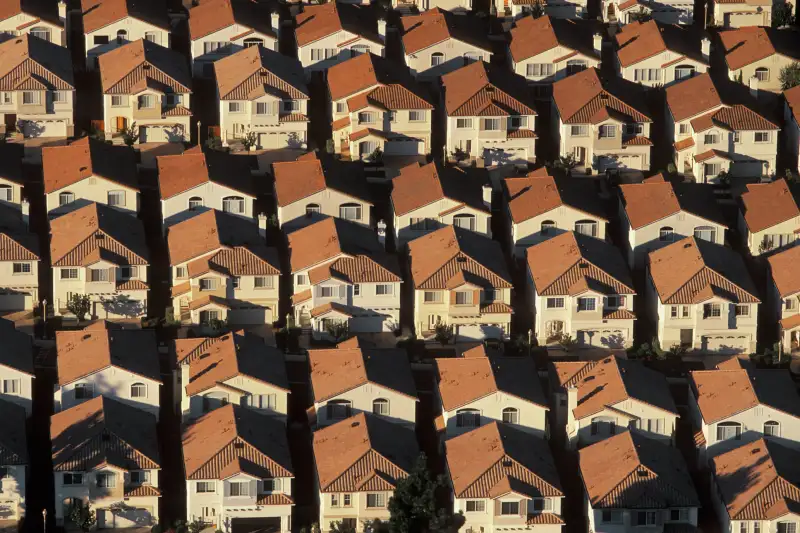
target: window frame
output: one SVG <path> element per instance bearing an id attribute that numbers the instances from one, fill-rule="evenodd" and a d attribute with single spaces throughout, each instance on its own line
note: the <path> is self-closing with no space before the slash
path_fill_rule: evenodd
<path id="1" fill-rule="evenodd" d="M 142 382 L 136 382 L 131 385 L 129 390 L 131 398 L 146 398 L 148 389 L 146 384 Z M 134 394 L 134 390 L 138 388 L 143 388 L 143 394 Z"/>

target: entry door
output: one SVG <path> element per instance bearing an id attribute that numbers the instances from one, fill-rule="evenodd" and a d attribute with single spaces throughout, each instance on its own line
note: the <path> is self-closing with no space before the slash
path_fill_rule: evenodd
<path id="1" fill-rule="evenodd" d="M 680 329 L 680 342 L 682 347 L 691 347 L 693 344 L 693 329 Z"/>
<path id="2" fill-rule="evenodd" d="M 6 132 L 12 133 L 16 131 L 17 118 L 17 114 L 5 114 L 5 122 Z"/>

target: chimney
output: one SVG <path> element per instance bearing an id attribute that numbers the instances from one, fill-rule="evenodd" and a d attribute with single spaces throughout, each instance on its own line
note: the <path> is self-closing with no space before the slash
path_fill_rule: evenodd
<path id="1" fill-rule="evenodd" d="M 571 386 L 567 388 L 566 395 L 567 395 L 566 432 L 566 440 L 567 446 L 571 449 L 575 449 L 578 441 L 578 437 L 576 423 L 574 416 L 574 410 L 577 406 L 577 396 L 578 392 L 576 386 Z"/>
<path id="2" fill-rule="evenodd" d="M 492 205 L 492 192 L 493 192 L 491 184 L 484 184 L 482 187 L 482 196 L 483 202 L 489 211 L 491 211 Z"/>
<path id="3" fill-rule="evenodd" d="M 387 225 L 382 219 L 377 222 L 377 233 L 378 239 L 381 245 L 385 248 L 386 246 L 386 231 Z"/>
<path id="4" fill-rule="evenodd" d="M 259 235 L 264 239 L 266 239 L 267 221 L 267 216 L 263 213 L 258 214 L 258 227 Z"/>
<path id="5" fill-rule="evenodd" d="M 749 90 L 750 88 L 750 93 L 753 98 L 758 98 L 759 88 L 759 81 L 757 77 L 754 76 L 749 78 L 748 82 Z"/>
<path id="6" fill-rule="evenodd" d="M 378 33 L 381 39 L 385 44 L 386 41 L 386 34 L 387 24 L 385 19 L 379 19 L 377 22 L 378 29 Z"/>
<path id="7" fill-rule="evenodd" d="M 29 227 L 29 218 L 30 204 L 27 200 L 23 199 L 21 203 L 22 220 L 26 227 Z"/>
<path id="8" fill-rule="evenodd" d="M 709 38 L 706 37 L 701 40 L 701 52 L 703 59 L 707 62 L 711 61 L 710 60 L 711 46 L 711 42 Z"/>
<path id="9" fill-rule="evenodd" d="M 598 55 L 602 56 L 602 36 L 600 33 L 596 33 L 593 37 L 593 48 L 594 50 Z"/>
<path id="10" fill-rule="evenodd" d="M 58 14 L 59 18 L 62 23 L 66 23 L 67 13 L 67 4 L 65 0 L 59 0 L 58 3 Z"/>
<path id="11" fill-rule="evenodd" d="M 271 28 L 276 35 L 276 36 L 280 37 L 280 16 L 278 12 L 271 12 Z"/>

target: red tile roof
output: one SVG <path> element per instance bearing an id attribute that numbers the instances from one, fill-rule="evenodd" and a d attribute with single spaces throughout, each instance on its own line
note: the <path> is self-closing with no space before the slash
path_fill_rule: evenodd
<path id="1" fill-rule="evenodd" d="M 752 233 L 760 232 L 787 221 L 798 219 L 797 229 L 800 229 L 800 187 L 793 185 L 791 188 L 784 178 L 770 183 L 758 184 L 747 184 L 747 190 L 741 195 L 742 209 L 742 214 L 748 229 Z"/>
<path id="2" fill-rule="evenodd" d="M 442 76 L 445 106 L 448 116 L 485 116 L 536 115 L 529 89 L 522 77 L 492 66 L 482 61 L 477 61 Z"/>
<path id="3" fill-rule="evenodd" d="M 772 255 L 767 258 L 770 268 L 771 276 L 781 298 L 785 298 L 796 293 L 800 292 L 800 246 L 796 246 Z"/>
<path id="4" fill-rule="evenodd" d="M 309 99 L 309 93 L 304 76 L 302 66 L 298 60 L 260 46 L 252 46 L 243 49 L 233 54 L 214 62 L 215 76 L 219 98 L 223 100 L 254 100 L 268 94 L 280 98 L 298 100 Z"/>
<path id="5" fill-rule="evenodd" d="M 553 85 L 553 97 L 563 124 L 598 123 L 609 118 L 610 114 L 623 115 L 626 119 L 638 122 L 651 122 L 642 90 L 640 86 L 619 78 L 612 80 L 601 80 L 598 70 L 591 68 L 560 80 Z"/>
<path id="6" fill-rule="evenodd" d="M 478 48 L 490 54 L 493 50 L 485 30 L 479 20 L 472 14 L 456 14 L 435 7 L 419 14 L 401 17 L 400 22 L 402 33 L 401 38 L 405 55 L 411 55 L 449 39 L 461 41 Z"/>

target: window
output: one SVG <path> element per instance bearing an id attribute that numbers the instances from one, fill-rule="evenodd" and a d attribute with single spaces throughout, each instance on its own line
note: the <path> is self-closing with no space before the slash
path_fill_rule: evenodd
<path id="1" fill-rule="evenodd" d="M 712 178 L 718 175 L 721 171 L 721 163 L 705 163 L 704 166 L 704 176 L 707 178 Z"/>
<path id="2" fill-rule="evenodd" d="M 517 409 L 509 407 L 503 409 L 502 414 L 502 419 L 504 423 L 515 424 L 519 424 L 519 413 Z"/>
<path id="3" fill-rule="evenodd" d="M 626 301 L 624 295 L 610 295 L 606 297 L 606 308 L 611 309 L 617 309 L 624 306 Z"/>
<path id="4" fill-rule="evenodd" d="M 565 307 L 565 298 L 561 297 L 548 297 L 546 301 L 546 307 L 549 309 L 559 309 Z"/>
<path id="5" fill-rule="evenodd" d="M 318 204 L 308 204 L 305 209 L 306 216 L 309 217 L 313 216 L 315 214 L 319 214 L 321 210 L 320 205 Z"/>
<path id="6" fill-rule="evenodd" d="M 296 284 L 299 285 L 307 285 L 308 283 L 308 279 L 307 275 L 302 274 L 298 274 L 296 277 Z"/>
<path id="7" fill-rule="evenodd" d="M 468 500 L 466 503 L 466 512 L 485 512 L 485 502 L 481 500 Z"/>
<path id="8" fill-rule="evenodd" d="M 459 129 L 465 129 L 472 128 L 472 119 L 470 118 L 460 118 L 456 119 L 456 128 Z"/>
<path id="9" fill-rule="evenodd" d="M 457 410 L 456 423 L 457 427 L 471 428 L 480 427 L 480 411 L 473 409 L 463 409 L 458 411 Z"/>
<path id="10" fill-rule="evenodd" d="M 236 214 L 243 214 L 245 211 L 245 202 L 244 198 L 236 196 L 232 196 L 223 198 L 223 211 Z"/>
<path id="11" fill-rule="evenodd" d="M 661 73 L 660 69 L 634 69 L 634 81 L 638 82 L 642 82 L 659 81 L 661 78 Z"/>
<path id="12" fill-rule="evenodd" d="M 409 121 L 412 122 L 420 122 L 425 120 L 425 115 L 424 111 L 409 111 Z"/>
<path id="13" fill-rule="evenodd" d="M 324 57 L 325 59 L 336 58 L 338 55 L 338 51 L 335 47 L 330 49 L 325 49 L 324 52 Z"/>
<path id="14" fill-rule="evenodd" d="M 574 125 L 570 127 L 570 136 L 575 137 L 584 137 L 588 136 L 588 126 L 584 125 Z"/>
<path id="15" fill-rule="evenodd" d="M 764 423 L 763 432 L 764 436 L 772 436 L 776 437 L 780 436 L 780 426 L 779 422 L 775 421 L 768 421 Z"/>
<path id="16" fill-rule="evenodd" d="M 423 299 L 424 303 L 438 303 L 442 302 L 442 293 L 439 291 L 425 291 L 423 295 Z"/>
<path id="17" fill-rule="evenodd" d="M 636 514 L 636 519 L 635 526 L 652 526 L 656 524 L 656 511 L 638 511 Z"/>
<path id="18" fill-rule="evenodd" d="M 287 113 L 291 113 L 297 111 L 299 111 L 300 107 L 300 102 L 295 100 L 286 100 L 282 102 L 283 111 Z"/>
<path id="19" fill-rule="evenodd" d="M 382 415 L 389 416 L 389 401 L 385 399 L 377 399 L 373 401 L 373 413 L 378 415 Z"/>
<path id="20" fill-rule="evenodd" d="M 64 473 L 62 479 L 62 485 L 83 485 L 83 473 Z"/>
<path id="21" fill-rule="evenodd" d="M 704 313 L 703 318 L 712 318 L 721 316 L 721 308 L 720 304 L 709 303 L 703 305 Z"/>
<path id="22" fill-rule="evenodd" d="M 367 493 L 367 501 L 366 508 L 381 508 L 385 507 L 385 495 L 380 493 Z"/>
<path id="23" fill-rule="evenodd" d="M 346 104 L 343 102 L 337 102 L 336 105 L 336 113 L 343 113 L 347 111 Z"/>
<path id="24" fill-rule="evenodd" d="M 670 310 L 670 314 L 671 318 L 678 318 L 679 312 L 679 306 L 671 306 Z"/>
<path id="25" fill-rule="evenodd" d="M 750 306 L 748 305 L 735 305 L 735 316 L 747 317 L 750 316 Z"/>
<path id="26" fill-rule="evenodd" d="M 526 75 L 529 77 L 546 77 L 554 75 L 554 65 L 551 63 L 548 64 L 542 63 L 540 64 L 528 64 L 526 68 Z"/>
<path id="27" fill-rule="evenodd" d="M 516 501 L 512 502 L 501 502 L 501 515 L 519 515 L 519 510 L 520 504 Z"/>
<path id="28" fill-rule="evenodd" d="M 793 299 L 789 299 L 785 300 L 785 306 L 786 310 L 794 310 L 797 306 L 797 301 Z"/>
<path id="29" fill-rule="evenodd" d="M 770 77 L 769 69 L 764 67 L 760 67 L 755 70 L 755 76 L 760 82 L 767 81 L 771 78 Z"/>
<path id="30" fill-rule="evenodd" d="M 254 289 L 269 289 L 273 288 L 272 277 L 266 276 L 256 276 L 254 279 Z"/>
<path id="31" fill-rule="evenodd" d="M 141 470 L 137 471 L 130 471 L 130 483 L 135 485 L 150 484 L 150 472 L 145 470 Z"/>
<path id="32" fill-rule="evenodd" d="M 111 103 L 112 107 L 123 107 L 127 105 L 127 100 L 125 99 L 127 98 L 122 95 L 112 95 L 111 99 Z"/>
<path id="33" fill-rule="evenodd" d="M 690 307 L 688 306 L 682 306 L 682 318 L 688 318 L 690 315 Z"/>
<path id="34" fill-rule="evenodd" d="M 377 284 L 376 287 L 376 295 L 381 296 L 387 296 L 393 294 L 393 284 Z"/>
<path id="35" fill-rule="evenodd" d="M 694 229 L 694 237 L 697 239 L 706 241 L 711 242 L 715 242 L 716 238 L 716 232 L 715 228 L 707 226 L 702 226 Z"/>
<path id="36" fill-rule="evenodd" d="M 601 519 L 602 523 L 613 524 L 623 524 L 623 512 L 619 510 L 603 510 L 601 513 Z"/>
<path id="37" fill-rule="evenodd" d="M 188 202 L 188 209 L 191 210 L 196 210 L 204 206 L 204 202 L 202 198 L 198 197 L 191 197 Z"/>
<path id="38" fill-rule="evenodd" d="M 711 133 L 706 133 L 704 136 L 704 144 L 715 144 L 719 143 L 720 139 L 719 133 L 715 132 L 709 132 Z"/>
<path id="39" fill-rule="evenodd" d="M 640 123 L 628 123 L 624 125 L 624 130 L 625 134 L 630 136 L 634 135 L 643 134 L 643 125 Z"/>
<path id="40" fill-rule="evenodd" d="M 351 416 L 351 402 L 344 400 L 335 400 L 328 403 L 326 407 L 327 411 L 327 419 L 344 419 Z"/>
<path id="41" fill-rule="evenodd" d="M 116 474 L 109 472 L 102 472 L 97 474 L 96 475 L 96 483 L 98 488 L 116 488 Z"/>
<path id="42" fill-rule="evenodd" d="M 659 241 L 664 242 L 672 242 L 674 239 L 674 231 L 672 227 L 662 227 L 659 231 Z"/>
<path id="43" fill-rule="evenodd" d="M 475 215 L 463 214 L 453 216 L 453 224 L 454 226 L 470 230 L 475 232 L 476 224 L 476 219 Z"/>
<path id="44" fill-rule="evenodd" d="M 361 220 L 362 216 L 362 209 L 361 205 L 357 204 L 342 204 L 339 209 L 339 218 L 347 220 L 356 221 Z"/>
<path id="45" fill-rule="evenodd" d="M 216 290 L 217 286 L 217 280 L 214 278 L 202 278 L 199 282 L 199 291 L 209 291 Z"/>
<path id="46" fill-rule="evenodd" d="M 125 191 L 109 191 L 107 197 L 109 206 L 124 206 L 126 202 Z"/>
<path id="47" fill-rule="evenodd" d="M 555 222 L 551 220 L 546 220 L 541 223 L 541 227 L 540 231 L 542 235 L 548 235 L 552 234 L 553 230 L 557 228 L 557 226 Z"/>
<path id="48" fill-rule="evenodd" d="M 612 138 L 616 136 L 616 125 L 601 125 L 599 129 L 599 138 Z"/>
<path id="49" fill-rule="evenodd" d="M 243 497 L 249 495 L 249 482 L 229 482 L 230 497 Z"/>
<path id="50" fill-rule="evenodd" d="M 552 511 L 552 500 L 545 498 L 533 498 L 531 501 L 533 511 L 540 512 L 548 511 Z"/>
<path id="51" fill-rule="evenodd" d="M 259 115 L 265 115 L 269 114 L 270 106 L 265 102 L 257 102 L 256 105 L 256 114 Z"/>
<path id="52" fill-rule="evenodd" d="M 578 298 L 578 311 L 594 311 L 596 307 L 596 303 L 595 298 L 587 297 Z"/>
<path id="53" fill-rule="evenodd" d="M 50 30 L 46 28 L 40 27 L 33 27 L 29 32 L 30 35 L 50 42 Z"/>
<path id="54" fill-rule="evenodd" d="M 59 206 L 63 206 L 73 202 L 75 201 L 75 196 L 73 193 L 69 192 L 63 192 L 59 194 Z"/>
<path id="55" fill-rule="evenodd" d="M 2 103 L 5 104 L 10 104 L 13 102 L 12 97 L 12 93 L 10 92 L 3 92 L 2 95 Z"/>
<path id="56" fill-rule="evenodd" d="M 65 103 L 67 100 L 67 95 L 66 91 L 53 91 L 52 94 L 53 103 Z"/>
<path id="57" fill-rule="evenodd" d="M 219 320 L 220 316 L 219 311 L 215 310 L 200 311 L 200 324 L 209 324 L 213 321 Z"/>
<path id="58" fill-rule="evenodd" d="M 18 263 L 14 262 L 13 265 L 13 274 L 27 274 L 31 273 L 31 263 Z"/>
<path id="59" fill-rule="evenodd" d="M 430 63 L 431 67 L 435 67 L 440 65 L 444 63 L 444 54 L 440 53 L 441 52 L 437 52 L 432 54 L 431 55 L 431 59 Z"/>
<path id="60" fill-rule="evenodd" d="M 753 524 L 753 533 L 760 533 L 760 522 L 756 521 Z"/>
<path id="61" fill-rule="evenodd" d="M 580 234 L 592 237 L 597 237 L 597 224 L 595 221 L 587 220 L 582 220 L 575 223 L 575 231 Z"/>
<path id="62" fill-rule="evenodd" d="M 98 35 L 93 37 L 93 44 L 96 45 L 104 45 L 109 43 L 109 37 L 105 35 Z"/>
<path id="63" fill-rule="evenodd" d="M 340 505 L 339 495 L 337 494 L 331 494 L 331 507 L 339 507 Z"/>
<path id="64" fill-rule="evenodd" d="M 695 74 L 695 68 L 690 65 L 680 65 L 675 68 L 675 80 L 681 80 L 693 77 Z"/>
<path id="65" fill-rule="evenodd" d="M 766 143 L 770 142 L 770 132 L 755 132 L 755 142 L 758 143 Z"/>
<path id="66" fill-rule="evenodd" d="M 141 383 L 136 383 L 131 386 L 131 398 L 145 398 L 147 395 L 147 389 L 145 384 Z"/>
<path id="67" fill-rule="evenodd" d="M 483 130 L 488 131 L 500 131 L 500 118 L 486 118 L 482 120 Z"/>
<path id="68" fill-rule="evenodd" d="M 118 44 L 122 44 L 123 43 L 127 40 L 128 36 L 128 32 L 123 29 L 121 29 L 117 31 L 116 38 Z"/>
<path id="69" fill-rule="evenodd" d="M 241 103 L 239 102 L 229 102 L 228 105 L 228 109 L 229 113 L 240 113 L 243 111 L 243 107 Z"/>
<path id="70" fill-rule="evenodd" d="M 508 119 L 508 128 L 514 130 L 527 127 L 527 117 L 523 116 L 510 116 Z"/>
<path id="71" fill-rule="evenodd" d="M 262 493 L 270 493 L 280 491 L 282 486 L 280 478 L 268 478 L 261 481 L 261 487 Z"/>
<path id="72" fill-rule="evenodd" d="M 689 124 L 685 123 L 681 123 L 680 125 L 679 123 L 679 132 L 682 136 L 689 133 Z"/>
<path id="73" fill-rule="evenodd" d="M 21 393 L 21 379 L 5 379 L 2 383 L 2 390 L 4 394 L 12 394 L 17 395 Z"/>
<path id="74" fill-rule="evenodd" d="M 777 525 L 777 533 L 796 533 L 797 529 L 797 522 L 779 522 Z"/>
<path id="75" fill-rule="evenodd" d="M 78 268 L 62 268 L 60 271 L 60 279 L 67 280 L 71 279 L 76 280 L 78 279 Z"/>
<path id="76" fill-rule="evenodd" d="M 128 280 L 129 279 L 136 279 L 138 276 L 138 268 L 135 266 L 128 265 L 119 267 L 120 273 L 120 279 Z"/>
<path id="77" fill-rule="evenodd" d="M 91 399 L 93 396 L 93 387 L 91 384 L 81 383 L 77 383 L 74 388 L 74 399 Z"/>
<path id="78" fill-rule="evenodd" d="M 375 122 L 374 114 L 370 112 L 360 112 L 358 115 L 358 120 L 359 124 L 366 123 L 371 123 Z"/>
<path id="79" fill-rule="evenodd" d="M 455 294 L 455 305 L 473 305 L 473 295 L 472 291 L 457 291 Z"/>
<path id="80" fill-rule="evenodd" d="M 321 298 L 333 298 L 338 296 L 338 286 L 322 286 L 319 288 L 320 292 L 319 293 Z"/>
<path id="81" fill-rule="evenodd" d="M 255 394 L 244 396 L 242 404 L 248 407 L 259 409 L 275 410 L 277 406 L 277 395 L 273 393 L 271 394 Z"/>
<path id="82" fill-rule="evenodd" d="M 102 268 L 104 269 L 90 269 L 89 271 L 90 275 L 89 278 L 91 282 L 108 282 L 110 278 L 108 269 Z"/>
<path id="83" fill-rule="evenodd" d="M 739 132 L 734 132 L 730 135 L 732 135 L 732 141 L 734 144 L 738 144 L 741 143 L 741 133 Z"/>
<path id="84" fill-rule="evenodd" d="M 717 441 L 729 440 L 730 439 L 740 440 L 742 429 L 741 424 L 734 422 L 722 422 L 717 425 Z"/>
<path id="85" fill-rule="evenodd" d="M 144 37 L 145 40 L 156 44 L 159 44 L 158 34 L 154 32 L 145 32 Z"/>
<path id="86" fill-rule="evenodd" d="M 185 278 L 187 275 L 187 268 L 185 267 L 176 267 L 176 272 L 175 274 L 176 278 Z"/>
<path id="87" fill-rule="evenodd" d="M 353 287 L 353 296 L 360 296 L 361 292 L 361 288 L 360 284 L 354 284 Z"/>
<path id="88" fill-rule="evenodd" d="M 587 69 L 589 64 L 584 60 L 568 60 L 566 66 L 567 76 L 580 72 Z"/>
<path id="89" fill-rule="evenodd" d="M 153 95 L 149 94 L 145 94 L 138 97 L 138 105 L 140 109 L 145 108 L 149 109 L 155 107 L 155 99 Z"/>
<path id="90" fill-rule="evenodd" d="M 673 522 L 689 522 L 689 509 L 670 509 L 670 516 L 669 520 Z"/>

